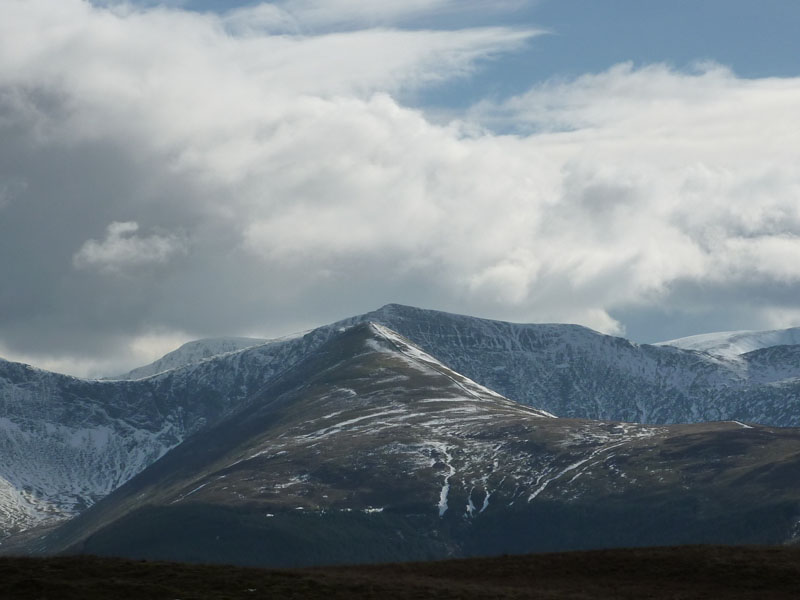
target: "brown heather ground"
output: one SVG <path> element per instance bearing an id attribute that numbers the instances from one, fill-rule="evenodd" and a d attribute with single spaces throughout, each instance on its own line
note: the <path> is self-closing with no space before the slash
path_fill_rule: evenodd
<path id="1" fill-rule="evenodd" d="M 78 556 L 51 558 L 0 558 L 0 597 L 18 599 L 86 600 L 99 599 L 256 599 L 271 598 L 376 599 L 477 598 L 594 599 L 616 598 L 633 599 L 793 599 L 800 598 L 800 549 L 768 547 L 692 547 L 596 551 L 368 566 L 279 570 L 135 561 Z"/>

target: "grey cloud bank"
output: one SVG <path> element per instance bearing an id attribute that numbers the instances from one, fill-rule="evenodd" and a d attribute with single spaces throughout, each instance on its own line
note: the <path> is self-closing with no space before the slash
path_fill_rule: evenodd
<path id="1" fill-rule="evenodd" d="M 714 322 L 717 329 L 788 327 L 800 323 L 800 206 L 798 78 L 744 79 L 711 62 L 685 72 L 658 64 L 637 69 L 625 64 L 582 77 L 537 85 L 518 97 L 480 103 L 446 125 L 400 103 L 405 92 L 468 76 L 488 60 L 535 42 L 538 30 L 500 27 L 441 30 L 394 29 L 396 21 L 451 9 L 451 2 L 410 3 L 401 12 L 378 3 L 369 19 L 352 3 L 286 3 L 217 15 L 166 9 L 103 8 L 75 0 L 2 0 L 0 9 L 0 355 L 76 374 L 114 373 L 147 362 L 189 338 L 216 335 L 280 335 L 395 302 L 510 320 L 573 322 L 650 341 L 697 333 L 697 324 Z"/>

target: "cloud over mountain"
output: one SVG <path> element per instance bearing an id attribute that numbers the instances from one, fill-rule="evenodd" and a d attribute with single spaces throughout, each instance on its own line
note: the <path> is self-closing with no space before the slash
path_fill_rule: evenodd
<path id="1" fill-rule="evenodd" d="M 74 372 L 119 371 L 153 335 L 280 334 L 394 301 L 516 320 L 575 321 L 607 332 L 623 332 L 629 310 L 722 315 L 735 330 L 746 312 L 749 328 L 789 326 L 800 317 L 796 300 L 800 274 L 800 175 L 796 172 L 800 132 L 792 126 L 800 96 L 800 79 L 745 79 L 714 63 L 683 72 L 664 65 L 614 67 L 604 72 L 537 85 L 517 98 L 484 101 L 446 124 L 408 101 L 415 91 L 464 77 L 534 40 L 540 30 L 515 27 L 420 28 L 414 21 L 424 14 L 447 15 L 451 1 L 410 2 L 401 10 L 381 2 L 365 13 L 352 1 L 263 4 L 221 15 L 117 4 L 106 8 L 77 0 L 2 0 L 0 26 L 0 254 L 0 344 L 8 358 L 27 357 L 42 364 L 69 356 L 81 362 Z"/>

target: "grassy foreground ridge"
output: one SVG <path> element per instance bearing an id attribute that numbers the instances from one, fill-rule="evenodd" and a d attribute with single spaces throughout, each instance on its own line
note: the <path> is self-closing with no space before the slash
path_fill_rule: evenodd
<path id="1" fill-rule="evenodd" d="M 684 547 L 590 551 L 431 562 L 283 570 L 140 561 L 82 556 L 43 558 L 0 558 L 0 597 L 20 599 L 163 599 L 175 600 L 281 598 L 372 598 L 384 600 L 391 598 L 520 598 L 553 599 L 624 598 L 678 599 L 689 598 L 800 598 L 800 549 L 783 547 L 742 547 L 692 546 Z"/>

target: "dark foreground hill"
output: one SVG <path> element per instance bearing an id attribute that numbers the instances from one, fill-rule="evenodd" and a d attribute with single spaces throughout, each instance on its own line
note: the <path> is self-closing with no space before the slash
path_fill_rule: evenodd
<path id="1" fill-rule="evenodd" d="M 202 599 L 322 598 L 326 600 L 374 598 L 382 600 L 431 598 L 454 599 L 490 598 L 577 599 L 733 599 L 793 599 L 800 596 L 800 549 L 767 547 L 697 547 L 615 550 L 367 566 L 286 570 L 266 570 L 224 566 L 208 566 L 88 557 L 65 557 L 45 559 L 0 558 L 0 597 L 18 600 L 57 598 L 61 600 L 123 599 Z"/>

